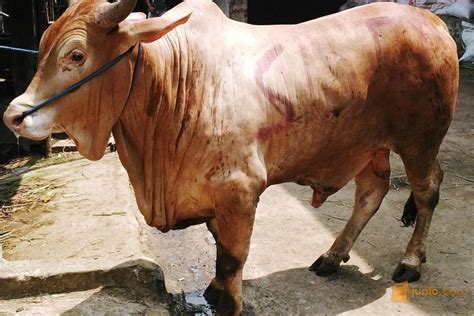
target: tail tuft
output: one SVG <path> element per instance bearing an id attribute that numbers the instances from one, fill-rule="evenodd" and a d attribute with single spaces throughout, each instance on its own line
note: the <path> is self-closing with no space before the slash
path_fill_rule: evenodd
<path id="1" fill-rule="evenodd" d="M 417 209 L 413 195 L 413 192 L 412 192 L 404 207 L 403 215 L 402 216 L 401 220 L 404 225 L 404 227 L 408 227 L 413 225 L 415 223 L 417 215 Z"/>

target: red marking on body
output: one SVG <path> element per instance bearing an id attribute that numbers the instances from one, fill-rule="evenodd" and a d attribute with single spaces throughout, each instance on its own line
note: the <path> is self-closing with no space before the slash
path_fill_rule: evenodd
<path id="1" fill-rule="evenodd" d="M 383 26 L 390 24 L 391 20 L 387 17 L 375 17 L 377 18 L 372 18 L 368 20 L 367 19 L 366 25 L 373 38 L 376 48 L 376 54 L 378 59 L 382 58 L 381 57 L 382 51 L 380 40 L 381 36 L 380 28 Z"/>
<path id="2" fill-rule="evenodd" d="M 270 138 L 271 136 L 284 130 L 291 126 L 295 119 L 294 105 L 290 99 L 272 88 L 266 86 L 263 79 L 265 74 L 274 62 L 282 53 L 285 48 L 281 45 L 277 45 L 266 52 L 263 56 L 257 63 L 255 74 L 255 78 L 258 88 L 261 90 L 265 97 L 283 117 L 281 121 L 270 126 L 259 129 L 258 134 L 258 138 L 264 141 Z"/>

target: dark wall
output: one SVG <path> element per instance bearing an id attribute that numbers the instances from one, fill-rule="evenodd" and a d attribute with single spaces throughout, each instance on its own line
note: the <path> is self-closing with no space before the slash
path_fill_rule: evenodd
<path id="1" fill-rule="evenodd" d="M 148 8 L 145 0 L 137 0 L 137 3 L 135 7 L 134 12 L 142 12 L 146 14 L 148 13 Z M 165 3 L 168 10 L 175 6 L 181 2 L 181 0 L 165 0 Z"/>
<path id="2" fill-rule="evenodd" d="M 21 1 L 8 1 L 8 7 L 11 21 L 14 21 L 15 26 L 11 28 L 11 45 L 15 47 L 33 49 L 37 49 L 41 35 L 48 25 L 45 12 L 46 6 L 44 1 L 25 0 Z M 36 71 L 37 65 L 37 55 L 18 53 L 11 53 L 12 69 L 15 95 L 22 94 L 30 82 Z"/>
<path id="3" fill-rule="evenodd" d="M 47 5 L 47 1 L 27 0 L 20 1 L 7 1 L 7 6 L 3 8 L 10 14 L 10 32 L 7 38 L 3 39 L 5 44 L 20 48 L 37 49 L 42 33 L 48 27 L 47 14 L 46 16 Z M 0 87 L 0 118 L 13 96 L 18 95 L 24 92 L 36 72 L 38 59 L 36 55 L 20 53 L 3 52 L 1 56 L 5 56 L 6 65 L 2 66 L 9 69 L 7 78 L 12 80 L 8 84 Z M 13 135 L 4 125 L 2 120 L 0 123 L 0 142 L 1 146 L 0 155 L 0 159 L 13 158 L 8 155 L 11 153 L 15 156 L 17 152 L 16 147 L 16 139 Z M 46 146 L 46 141 L 37 142 L 21 139 L 20 150 L 23 153 L 35 152 L 44 153 Z"/>
<path id="4" fill-rule="evenodd" d="M 340 7 L 347 1 L 345 0 L 325 0 L 321 1 L 299 0 L 288 1 L 282 0 L 248 0 L 248 22 L 252 24 L 291 24 L 298 23 L 338 12 Z"/>
<path id="5" fill-rule="evenodd" d="M 252 24 L 292 24 L 302 22 L 323 16 L 339 12 L 339 8 L 348 0 L 295 0 L 291 1 L 279 0 L 248 0 L 248 22 Z M 135 11 L 148 12 L 144 0 L 138 0 Z M 165 0 L 168 10 L 181 2 L 181 0 Z"/>

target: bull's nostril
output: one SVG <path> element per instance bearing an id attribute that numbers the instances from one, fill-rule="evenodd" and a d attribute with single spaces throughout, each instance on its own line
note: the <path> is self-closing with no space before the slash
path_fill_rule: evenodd
<path id="1" fill-rule="evenodd" d="M 18 115 L 20 116 L 15 117 L 12 122 L 14 126 L 20 126 L 22 123 L 24 119 L 23 115 Z"/>

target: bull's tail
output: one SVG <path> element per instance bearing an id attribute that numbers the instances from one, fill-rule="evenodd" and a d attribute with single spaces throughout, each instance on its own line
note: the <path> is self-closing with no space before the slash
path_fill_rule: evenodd
<path id="1" fill-rule="evenodd" d="M 408 227 L 413 225 L 415 223 L 417 216 L 417 212 L 418 212 L 413 195 L 413 192 L 411 192 L 410 196 L 407 201 L 404 207 L 403 215 L 402 216 L 401 221 L 404 225 L 404 227 Z"/>

